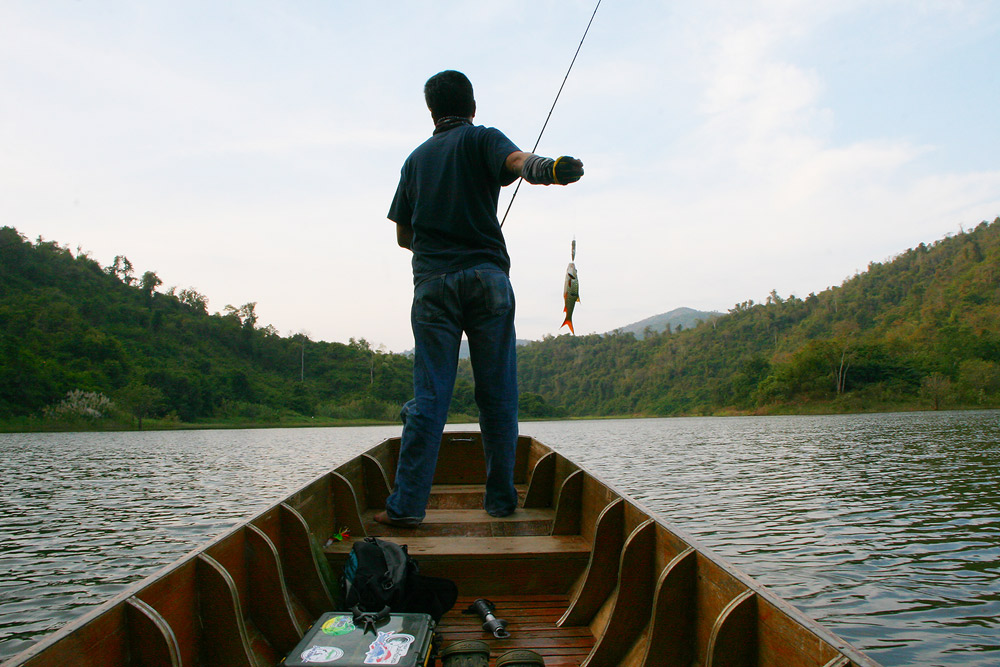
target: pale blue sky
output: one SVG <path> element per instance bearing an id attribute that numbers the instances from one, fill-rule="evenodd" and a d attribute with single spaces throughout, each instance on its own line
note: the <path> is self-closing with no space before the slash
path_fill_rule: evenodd
<path id="1" fill-rule="evenodd" d="M 355 336 L 398 352 L 409 347 L 410 255 L 395 246 L 393 225 L 385 219 L 403 158 L 432 130 L 422 98 L 422 82 L 440 69 L 467 72 L 477 90 L 478 122 L 502 128 L 524 150 L 532 147 L 593 8 L 591 0 L 481 2 L 242 2 L 4 0 L 0 9 L 0 223 L 86 251 L 103 264 L 125 253 L 140 272 L 155 270 L 167 286 L 192 287 L 208 296 L 210 312 L 256 300 L 260 320 L 286 334 L 305 330 L 315 339 L 344 341 Z M 588 172 L 579 184 L 565 188 L 522 187 L 506 225 L 522 339 L 560 334 L 562 276 L 575 235 L 582 296 L 574 317 L 578 333 L 603 332 L 679 306 L 724 310 L 743 300 L 821 291 L 875 262 L 1000 215 L 1000 76 L 1000 4 L 990 1 L 896 1 L 711 0 L 697 3 L 604 0 L 538 152 L 580 156 Z"/>

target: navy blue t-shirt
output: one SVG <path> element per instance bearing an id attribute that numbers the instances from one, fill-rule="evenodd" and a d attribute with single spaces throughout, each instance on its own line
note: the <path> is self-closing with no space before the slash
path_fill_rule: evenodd
<path id="1" fill-rule="evenodd" d="M 469 124 L 456 127 L 434 135 L 413 151 L 403 164 L 400 180 L 387 217 L 394 222 L 413 227 L 412 266 L 415 281 L 428 275 L 458 270 L 491 261 L 507 273 L 510 262 L 496 213 L 500 188 L 513 182 L 517 178 L 504 169 L 505 158 L 519 150 L 500 130 Z"/>

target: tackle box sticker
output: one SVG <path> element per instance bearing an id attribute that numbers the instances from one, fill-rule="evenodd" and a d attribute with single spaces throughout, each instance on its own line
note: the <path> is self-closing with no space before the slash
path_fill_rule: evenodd
<path id="1" fill-rule="evenodd" d="M 327 620 L 321 627 L 321 631 L 327 635 L 337 636 L 347 634 L 354 631 L 355 627 L 352 616 L 338 615 Z"/>
<path id="2" fill-rule="evenodd" d="M 364 664 L 398 664 L 407 653 L 411 644 L 415 641 L 415 637 L 411 635 L 392 631 L 385 632 L 379 631 L 376 640 L 369 646 L 369 650 L 365 657 Z"/>
<path id="3" fill-rule="evenodd" d="M 301 653 L 300 657 L 304 663 L 322 663 L 333 662 L 344 656 L 344 651 L 336 647 L 332 647 L 313 645 Z"/>

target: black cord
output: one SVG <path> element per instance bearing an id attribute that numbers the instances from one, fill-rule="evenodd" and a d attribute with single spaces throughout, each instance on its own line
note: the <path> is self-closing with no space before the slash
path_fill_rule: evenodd
<path id="1" fill-rule="evenodd" d="M 546 128 L 561 94 L 593 21 L 602 0 L 598 0 L 594 10 L 562 82 L 560 86 L 540 132 L 532 150 L 532 154 L 536 151 Z M 501 229 L 505 221 L 519 190 L 523 178 L 520 178 L 503 217 L 500 224 Z"/>

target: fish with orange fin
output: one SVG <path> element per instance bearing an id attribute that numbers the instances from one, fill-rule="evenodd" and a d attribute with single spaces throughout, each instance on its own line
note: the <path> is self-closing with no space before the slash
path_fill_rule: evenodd
<path id="1" fill-rule="evenodd" d="M 575 306 L 580 300 L 579 295 L 579 283 L 577 271 L 574 263 L 575 259 L 576 243 L 575 238 L 572 243 L 571 261 L 568 265 L 564 282 L 564 292 L 563 290 L 565 319 L 560 327 L 568 325 L 571 332 L 575 335 L 575 331 L 572 321 L 572 317 Z"/>

